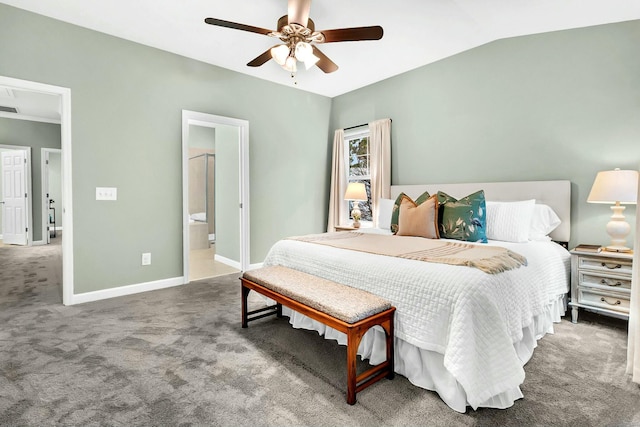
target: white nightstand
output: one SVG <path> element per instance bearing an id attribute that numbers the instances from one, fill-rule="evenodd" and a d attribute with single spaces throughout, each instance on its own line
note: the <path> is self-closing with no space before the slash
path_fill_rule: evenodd
<path id="1" fill-rule="evenodd" d="M 571 300 L 569 304 L 572 308 L 572 322 L 577 324 L 578 308 L 583 308 L 606 315 L 628 320 L 629 316 L 633 253 L 621 253 L 602 251 L 598 253 L 583 252 L 573 249 L 571 253 Z"/>

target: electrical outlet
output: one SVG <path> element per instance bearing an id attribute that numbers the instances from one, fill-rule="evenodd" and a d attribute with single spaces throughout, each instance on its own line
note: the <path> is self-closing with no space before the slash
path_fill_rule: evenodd
<path id="1" fill-rule="evenodd" d="M 141 262 L 143 266 L 150 265 L 151 263 L 151 253 L 142 253 L 142 258 Z"/>

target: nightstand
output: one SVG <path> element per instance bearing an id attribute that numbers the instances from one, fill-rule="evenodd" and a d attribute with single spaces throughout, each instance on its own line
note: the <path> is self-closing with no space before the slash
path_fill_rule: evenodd
<path id="1" fill-rule="evenodd" d="M 334 227 L 336 232 L 341 231 L 352 231 L 357 230 L 359 229 L 351 226 L 343 226 L 339 225 Z"/>
<path id="2" fill-rule="evenodd" d="M 578 308 L 583 308 L 609 316 L 628 320 L 629 316 L 633 253 L 620 253 L 603 251 L 596 253 L 578 251 L 574 249 L 571 253 L 571 301 L 568 305 L 572 307 L 572 322 L 577 324 Z"/>

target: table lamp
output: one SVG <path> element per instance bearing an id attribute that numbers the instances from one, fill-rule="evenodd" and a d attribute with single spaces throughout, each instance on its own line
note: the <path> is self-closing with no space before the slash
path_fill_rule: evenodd
<path id="1" fill-rule="evenodd" d="M 360 226 L 361 211 L 359 209 L 359 201 L 364 201 L 368 199 L 364 183 L 353 182 L 349 183 L 345 193 L 344 199 L 348 201 L 352 201 L 353 205 L 351 213 L 353 220 L 353 228 L 359 228 Z"/>
<path id="2" fill-rule="evenodd" d="M 621 170 L 617 168 L 612 171 L 604 171 L 598 172 L 587 200 L 590 203 L 601 203 L 612 204 L 611 209 L 613 213 L 606 227 L 607 232 L 611 237 L 611 244 L 605 248 L 605 250 L 615 252 L 629 252 L 630 248 L 626 247 L 626 237 L 630 232 L 631 228 L 628 222 L 626 222 L 623 212 L 625 208 L 622 204 L 637 204 L 638 182 L 639 176 L 638 171 L 632 170 Z"/>

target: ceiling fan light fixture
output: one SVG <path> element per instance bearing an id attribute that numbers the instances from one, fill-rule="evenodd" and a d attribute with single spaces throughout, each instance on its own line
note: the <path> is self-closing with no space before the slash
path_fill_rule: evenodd
<path id="1" fill-rule="evenodd" d="M 272 58 L 276 61 L 279 65 L 284 66 L 286 61 L 289 56 L 290 50 L 288 46 L 284 45 L 279 45 L 274 47 L 270 50 Z"/>
<path id="2" fill-rule="evenodd" d="M 300 41 L 295 46 L 295 55 L 296 59 L 302 62 L 306 62 L 313 54 L 313 49 L 309 43 L 304 42 Z"/>
<path id="3" fill-rule="evenodd" d="M 312 54 L 304 61 L 306 69 L 308 70 L 316 64 L 320 59 L 320 58 Z"/>
<path id="4" fill-rule="evenodd" d="M 288 56 L 285 62 L 282 66 L 285 70 L 289 72 L 294 73 L 297 71 L 297 63 L 296 59 L 292 56 Z"/>

